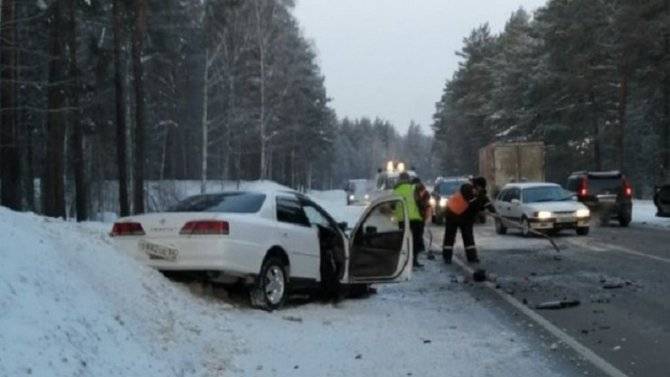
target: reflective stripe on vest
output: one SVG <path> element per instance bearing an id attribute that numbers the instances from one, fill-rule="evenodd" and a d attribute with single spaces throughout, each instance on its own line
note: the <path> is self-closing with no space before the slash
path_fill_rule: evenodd
<path id="1" fill-rule="evenodd" d="M 457 215 L 461 215 L 468 209 L 469 205 L 468 203 L 460 192 L 457 192 L 451 196 L 448 200 L 447 206 L 449 210 L 453 213 Z"/>

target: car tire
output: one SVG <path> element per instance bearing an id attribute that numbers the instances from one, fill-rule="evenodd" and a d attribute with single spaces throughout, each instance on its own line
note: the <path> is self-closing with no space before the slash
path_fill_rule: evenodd
<path id="1" fill-rule="evenodd" d="M 578 227 L 576 230 L 577 235 L 581 236 L 585 236 L 589 234 L 590 228 L 588 227 Z"/>
<path id="2" fill-rule="evenodd" d="M 369 296 L 370 294 L 370 284 L 353 284 L 348 286 L 348 297 L 351 298 L 357 299 L 358 298 L 364 298 Z"/>
<path id="3" fill-rule="evenodd" d="M 260 274 L 257 277 L 254 286 L 250 292 L 250 298 L 252 306 L 261 309 L 272 311 L 280 308 L 284 303 L 288 295 L 288 273 L 286 265 L 279 257 L 272 256 L 265 259 L 261 268 Z"/>
<path id="4" fill-rule="evenodd" d="M 628 227 L 631 221 L 631 217 L 629 216 L 619 216 L 618 219 L 618 221 L 621 227 Z"/>
<path id="5" fill-rule="evenodd" d="M 501 220 L 499 219 L 495 219 L 495 230 L 497 234 L 501 235 L 505 235 L 507 232 L 507 228 L 503 225 Z"/>
<path id="6" fill-rule="evenodd" d="M 530 232 L 530 225 L 529 220 L 525 217 L 523 217 L 521 223 L 521 232 L 523 237 L 529 237 L 531 233 Z"/>

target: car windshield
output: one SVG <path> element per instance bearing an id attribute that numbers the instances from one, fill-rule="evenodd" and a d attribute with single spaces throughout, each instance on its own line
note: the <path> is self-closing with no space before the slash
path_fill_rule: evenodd
<path id="1" fill-rule="evenodd" d="M 523 190 L 523 202 L 528 203 L 549 202 L 571 200 L 571 195 L 559 186 L 547 186 L 543 187 L 538 187 L 528 188 Z"/>
<path id="2" fill-rule="evenodd" d="M 438 193 L 442 196 L 449 196 L 453 194 L 460 188 L 462 184 L 466 182 L 467 181 L 462 181 L 458 180 L 460 181 L 445 181 L 440 183 L 437 188 Z"/>
<path id="3" fill-rule="evenodd" d="M 264 194 L 244 192 L 231 192 L 229 193 L 199 195 L 190 197 L 180 202 L 166 211 L 169 212 L 210 212 L 233 213 L 254 213 L 259 211 L 266 197 Z"/>

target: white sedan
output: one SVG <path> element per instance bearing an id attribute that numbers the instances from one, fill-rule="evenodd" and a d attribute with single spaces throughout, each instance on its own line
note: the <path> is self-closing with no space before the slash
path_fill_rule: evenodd
<path id="1" fill-rule="evenodd" d="M 286 299 L 291 285 L 299 282 L 367 285 L 409 280 L 411 272 L 412 239 L 407 218 L 407 210 L 402 199 L 396 196 L 387 196 L 376 200 L 366 208 L 360 220 L 348 237 L 345 223 L 338 224 L 324 209 L 302 194 L 290 191 L 269 191 L 261 192 L 242 191 L 192 196 L 165 212 L 120 218 L 114 225 L 111 234 L 120 246 L 142 262 L 159 270 L 206 272 L 211 279 L 227 282 L 241 281 L 251 286 L 250 293 L 252 305 L 272 310 L 280 307 Z M 400 216 L 406 220 L 397 221 Z"/>
<path id="2" fill-rule="evenodd" d="M 588 235 L 590 227 L 590 210 L 584 205 L 576 201 L 572 194 L 564 189 L 559 185 L 551 183 L 514 183 L 505 185 L 495 200 L 494 205 L 499 216 L 520 224 L 524 236 L 528 235 L 531 229 L 550 232 L 557 232 L 563 229 L 575 229 L 578 235 Z M 508 224 L 496 218 L 495 225 L 497 234 L 506 234 Z"/>

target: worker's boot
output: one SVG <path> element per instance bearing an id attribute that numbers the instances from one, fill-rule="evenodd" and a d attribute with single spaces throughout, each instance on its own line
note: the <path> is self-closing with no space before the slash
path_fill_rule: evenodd
<path id="1" fill-rule="evenodd" d="M 476 248 L 474 246 L 470 246 L 466 248 L 465 252 L 468 263 L 479 263 L 480 261 L 478 257 Z"/>
<path id="2" fill-rule="evenodd" d="M 453 251 L 453 247 L 450 247 L 444 246 L 442 251 L 443 257 L 445 264 L 450 264 L 452 263 Z"/>

